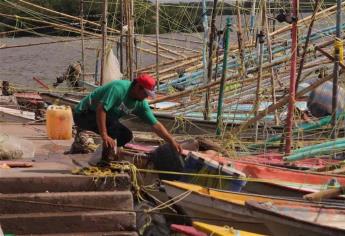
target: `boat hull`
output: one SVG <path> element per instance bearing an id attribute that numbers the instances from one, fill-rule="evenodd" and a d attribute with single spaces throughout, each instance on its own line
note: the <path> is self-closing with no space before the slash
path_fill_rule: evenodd
<path id="1" fill-rule="evenodd" d="M 345 235 L 345 223 L 344 209 L 332 208 L 325 205 L 313 206 L 294 206 L 291 204 L 283 205 L 281 206 L 267 202 L 265 203 L 261 203 L 250 201 L 246 203 L 246 207 L 251 211 L 252 215 L 263 220 L 273 235 L 286 236 L 294 235 L 298 236 L 307 235 L 320 236 L 331 235 L 329 236 Z M 332 226 L 333 225 L 341 226 L 341 228 Z"/>
<path id="2" fill-rule="evenodd" d="M 187 215 L 193 219 L 207 223 L 221 226 L 228 225 L 237 229 L 246 230 L 250 229 L 251 233 L 252 232 L 263 234 L 270 234 L 270 232 L 260 219 L 253 217 L 252 216 L 249 210 L 242 206 L 229 203 L 209 197 L 191 193 L 177 204 L 183 208 Z M 183 189 L 176 188 L 170 185 L 165 185 L 164 187 L 167 193 L 171 197 L 175 197 L 182 194 L 187 191 Z"/>

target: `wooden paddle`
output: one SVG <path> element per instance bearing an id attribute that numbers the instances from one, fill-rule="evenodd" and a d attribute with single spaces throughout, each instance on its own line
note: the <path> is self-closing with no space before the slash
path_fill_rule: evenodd
<path id="1" fill-rule="evenodd" d="M 345 186 L 340 186 L 340 187 L 332 189 L 325 190 L 317 192 L 304 195 L 303 198 L 304 199 L 311 201 L 320 201 L 324 199 L 327 199 L 336 197 L 344 193 L 345 191 Z"/>

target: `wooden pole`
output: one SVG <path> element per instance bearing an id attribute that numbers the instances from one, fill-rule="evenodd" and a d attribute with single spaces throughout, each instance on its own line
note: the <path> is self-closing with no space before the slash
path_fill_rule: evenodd
<path id="1" fill-rule="evenodd" d="M 331 189 L 323 190 L 318 192 L 312 193 L 307 194 L 303 196 L 303 199 L 311 201 L 321 201 L 327 199 L 333 198 L 345 193 L 345 186 L 341 186 L 333 189 Z"/>
<path id="2" fill-rule="evenodd" d="M 334 57 L 329 53 L 323 49 L 319 46 L 315 46 L 315 50 L 316 50 L 320 52 L 324 55 L 329 59 L 334 62 L 335 61 L 335 57 Z M 343 69 L 345 70 L 345 66 L 344 64 L 339 62 L 339 66 Z"/>
<path id="3" fill-rule="evenodd" d="M 268 62 L 271 63 L 272 63 L 273 59 L 272 46 L 270 34 L 268 17 L 266 12 L 265 19 L 266 17 L 265 24 L 265 28 L 267 44 L 268 56 Z M 277 77 L 276 74 L 276 72 L 273 66 L 271 68 L 270 66 L 271 76 L 271 89 L 272 103 L 275 104 L 276 102 L 276 85 L 275 81 Z M 277 111 L 274 111 L 275 124 L 278 125 L 279 125 L 279 116 Z M 266 2 L 264 5 L 265 9 L 267 9 Z"/>
<path id="4" fill-rule="evenodd" d="M 217 8 L 218 0 L 214 0 L 213 4 L 213 8 L 211 22 L 211 30 L 209 38 L 209 52 L 208 71 L 207 78 L 208 84 L 212 79 L 212 73 L 213 59 L 212 61 L 213 55 L 213 45 L 215 34 L 216 28 L 215 23 L 217 12 Z M 207 89 L 205 96 L 205 103 L 204 120 L 208 120 L 209 118 L 209 112 L 210 89 Z"/>
<path id="5" fill-rule="evenodd" d="M 223 99 L 224 93 L 224 88 L 226 76 L 227 66 L 228 47 L 229 47 L 230 30 L 231 24 L 230 17 L 228 17 L 227 20 L 225 35 L 225 41 L 224 50 L 222 74 L 219 91 L 218 103 L 217 116 L 217 124 L 216 135 L 219 136 L 221 135 L 222 114 Z"/>
<path id="6" fill-rule="evenodd" d="M 127 23 L 128 27 L 127 36 L 127 44 L 128 56 L 127 60 L 128 72 L 128 78 L 129 80 L 133 80 L 133 48 L 134 36 L 133 31 L 134 33 L 133 14 L 133 0 L 126 0 L 127 4 L 128 2 L 127 9 Z"/>
<path id="7" fill-rule="evenodd" d="M 102 25 L 102 38 L 101 63 L 101 72 L 100 81 L 100 85 L 103 85 L 104 79 L 105 65 L 105 61 L 107 42 L 107 22 L 108 4 L 108 0 L 104 0 L 103 5 Z"/>
<path id="8" fill-rule="evenodd" d="M 240 9 L 239 0 L 236 0 L 237 19 L 237 21 L 238 31 L 237 29 L 238 42 L 239 54 L 241 66 L 240 67 L 240 74 L 242 75 L 246 75 L 246 70 L 244 62 L 244 56 L 243 41 L 241 17 L 241 13 Z"/>
<path id="9" fill-rule="evenodd" d="M 239 128 L 233 130 L 233 134 L 239 133 L 255 123 L 257 121 L 261 119 L 272 112 L 282 107 L 287 104 L 290 100 L 290 96 L 285 96 L 276 103 L 271 105 L 264 110 L 260 112 L 257 116 L 249 120 L 245 123 L 241 124 Z M 318 87 L 319 86 L 329 80 L 333 79 L 333 75 L 329 75 L 314 82 L 313 84 L 297 93 L 296 98 L 302 97 L 302 96 Z"/>
<path id="10" fill-rule="evenodd" d="M 124 17 L 124 1 L 126 0 L 120 0 L 120 24 L 121 28 L 120 33 L 120 70 L 122 74 L 123 72 L 124 67 L 123 50 L 123 36 L 124 32 L 123 29 L 124 23 L 123 25 Z"/>
<path id="11" fill-rule="evenodd" d="M 85 81 L 85 60 L 84 49 L 85 51 L 84 44 L 84 21 L 83 23 L 84 15 L 84 0 L 80 0 L 80 16 L 81 34 L 81 46 L 82 54 L 81 52 L 82 60 L 81 66 L 82 74 L 82 80 Z M 84 87 L 84 82 L 83 85 Z"/>
<path id="12" fill-rule="evenodd" d="M 288 115 L 286 125 L 286 133 L 285 150 L 285 154 L 288 155 L 291 153 L 292 137 L 292 132 L 293 120 L 295 105 L 296 82 L 297 52 L 297 21 L 293 21 L 295 22 L 292 22 L 291 35 L 291 55 L 290 78 L 290 85 L 289 96 Z M 292 0 L 292 16 L 296 18 L 297 19 L 298 0 Z"/>
<path id="13" fill-rule="evenodd" d="M 206 4 L 206 0 L 202 0 L 202 7 L 203 25 L 204 32 L 203 37 L 203 41 L 202 56 L 203 70 L 203 74 L 204 84 L 208 84 L 207 67 L 207 45 L 208 27 L 208 22 Z M 206 97 L 206 94 L 205 95 Z"/>
<path id="14" fill-rule="evenodd" d="M 260 32 L 257 36 L 257 40 L 259 41 L 259 64 L 258 68 L 259 68 L 257 80 L 256 99 L 255 98 L 254 111 L 256 117 L 258 114 L 261 100 L 260 100 L 262 72 L 263 58 L 264 51 L 263 50 L 265 39 L 264 29 L 266 17 L 265 18 L 266 13 L 264 5 L 266 3 L 263 1 L 261 1 L 261 28 Z M 255 127 L 255 142 L 257 142 L 258 136 L 258 126 L 259 126 L 258 122 L 256 122 Z"/>
<path id="15" fill-rule="evenodd" d="M 251 4 L 250 20 L 250 32 L 253 36 L 254 35 L 255 21 L 255 17 L 256 13 L 255 15 L 256 7 L 256 0 L 252 0 L 251 2 L 252 6 Z"/>
<path id="16" fill-rule="evenodd" d="M 305 58 L 309 44 L 310 37 L 315 19 L 316 13 L 318 12 L 320 4 L 318 3 L 321 1 L 317 0 L 316 0 L 315 5 L 315 7 L 312 16 L 310 25 L 309 25 L 307 34 L 306 39 L 304 46 L 303 52 L 301 56 L 301 60 L 300 60 L 298 73 L 296 81 L 296 90 L 297 90 L 300 80 L 302 72 L 304 66 Z"/>
<path id="17" fill-rule="evenodd" d="M 329 16 L 332 12 L 336 10 L 337 6 L 335 5 L 331 7 L 330 7 L 318 12 L 316 15 L 316 19 L 320 19 L 318 17 L 322 18 L 325 17 L 329 17 Z M 285 32 L 291 29 L 292 27 L 292 25 L 287 25 L 287 26 L 280 28 L 279 29 L 275 31 L 270 34 L 272 36 L 280 34 Z M 300 25 L 303 23 L 307 24 L 311 21 L 312 17 L 313 16 L 308 16 L 298 21 L 299 26 Z M 345 2 L 342 2 L 341 4 L 342 8 L 345 4 Z"/>
<path id="18" fill-rule="evenodd" d="M 159 78 L 159 32 L 159 13 L 159 0 L 156 0 L 156 72 L 157 88 L 158 92 L 159 90 L 160 81 Z"/>
<path id="19" fill-rule="evenodd" d="M 338 39 L 339 40 L 341 36 L 341 0 L 337 0 L 336 22 L 336 30 L 335 49 L 334 58 L 335 58 L 334 62 L 333 79 L 333 84 L 332 105 L 332 133 L 332 137 L 333 139 L 337 138 L 337 116 L 336 118 L 337 108 L 338 87 L 339 71 L 339 58 L 340 50 L 338 46 L 336 44 Z"/>

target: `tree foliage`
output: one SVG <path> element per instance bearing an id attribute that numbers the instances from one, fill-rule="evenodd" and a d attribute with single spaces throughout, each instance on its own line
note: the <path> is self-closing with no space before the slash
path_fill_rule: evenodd
<path id="1" fill-rule="evenodd" d="M 160 33 L 173 32 L 189 32 L 202 31 L 202 12 L 201 1 L 196 2 L 171 4 L 164 4 L 160 6 Z M 147 0 L 134 0 L 134 16 L 135 32 L 142 34 L 151 34 L 155 33 L 156 22 L 155 3 Z M 80 16 L 80 0 L 30 0 L 29 2 L 57 11 L 75 16 Z M 100 22 L 102 14 L 103 0 L 84 1 L 84 17 L 89 20 L 93 21 Z M 113 1 L 109 0 L 109 11 L 108 18 L 109 26 L 120 30 L 121 12 L 120 1 Z M 0 13 L 11 15 L 28 16 L 33 16 L 30 12 L 21 10 L 10 4 L 2 0 L 0 0 Z M 12 30 L 12 27 L 6 27 L 5 24 L 13 26 L 18 26 L 18 21 L 13 18 L 9 17 L 0 16 L 0 30 L 5 31 Z M 18 1 L 14 0 L 12 4 L 18 4 L 39 13 L 46 15 L 53 16 L 53 14 L 22 4 Z M 234 13 L 233 5 L 224 4 L 224 11 L 217 13 L 227 15 Z M 43 33 L 58 34 L 67 34 L 65 32 L 50 28 L 43 31 Z M 307 10 L 312 9 L 313 5 L 312 0 L 302 1 Z M 214 2 L 210 1 L 206 3 L 208 8 L 207 14 L 211 16 L 211 10 Z M 289 1 L 280 1 L 280 7 L 284 7 L 289 8 Z M 252 1 L 246 1 L 242 6 L 250 10 Z M 64 18 L 64 23 L 78 24 L 78 22 Z M 329 5 L 335 3 L 335 0 L 328 0 L 323 3 Z M 35 23 L 36 26 L 44 26 L 44 23 Z M 35 25 L 31 22 L 25 22 L 25 25 Z M 274 4 L 275 0 L 269 3 Z M 22 21 L 20 25 L 24 24 Z"/>

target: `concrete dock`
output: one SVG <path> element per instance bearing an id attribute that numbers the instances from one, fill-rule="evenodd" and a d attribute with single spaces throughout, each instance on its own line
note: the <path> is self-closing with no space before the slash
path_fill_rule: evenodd
<path id="1" fill-rule="evenodd" d="M 45 132 L 45 125 L 0 124 L 0 133 L 26 139 L 31 142 L 35 150 L 35 155 L 31 158 L 18 160 L 32 165 L 32 167 L 22 168 L 0 168 L 0 224 L 4 233 L 20 235 L 136 235 L 136 216 L 133 205 L 133 197 L 130 190 L 131 186 L 130 177 L 126 174 L 119 174 L 114 177 L 100 178 L 72 175 L 71 170 L 86 164 L 91 155 L 68 155 L 62 154 L 70 148 L 72 140 L 63 141 L 49 140 Z M 7 162 L 1 161 L 0 165 Z"/>

